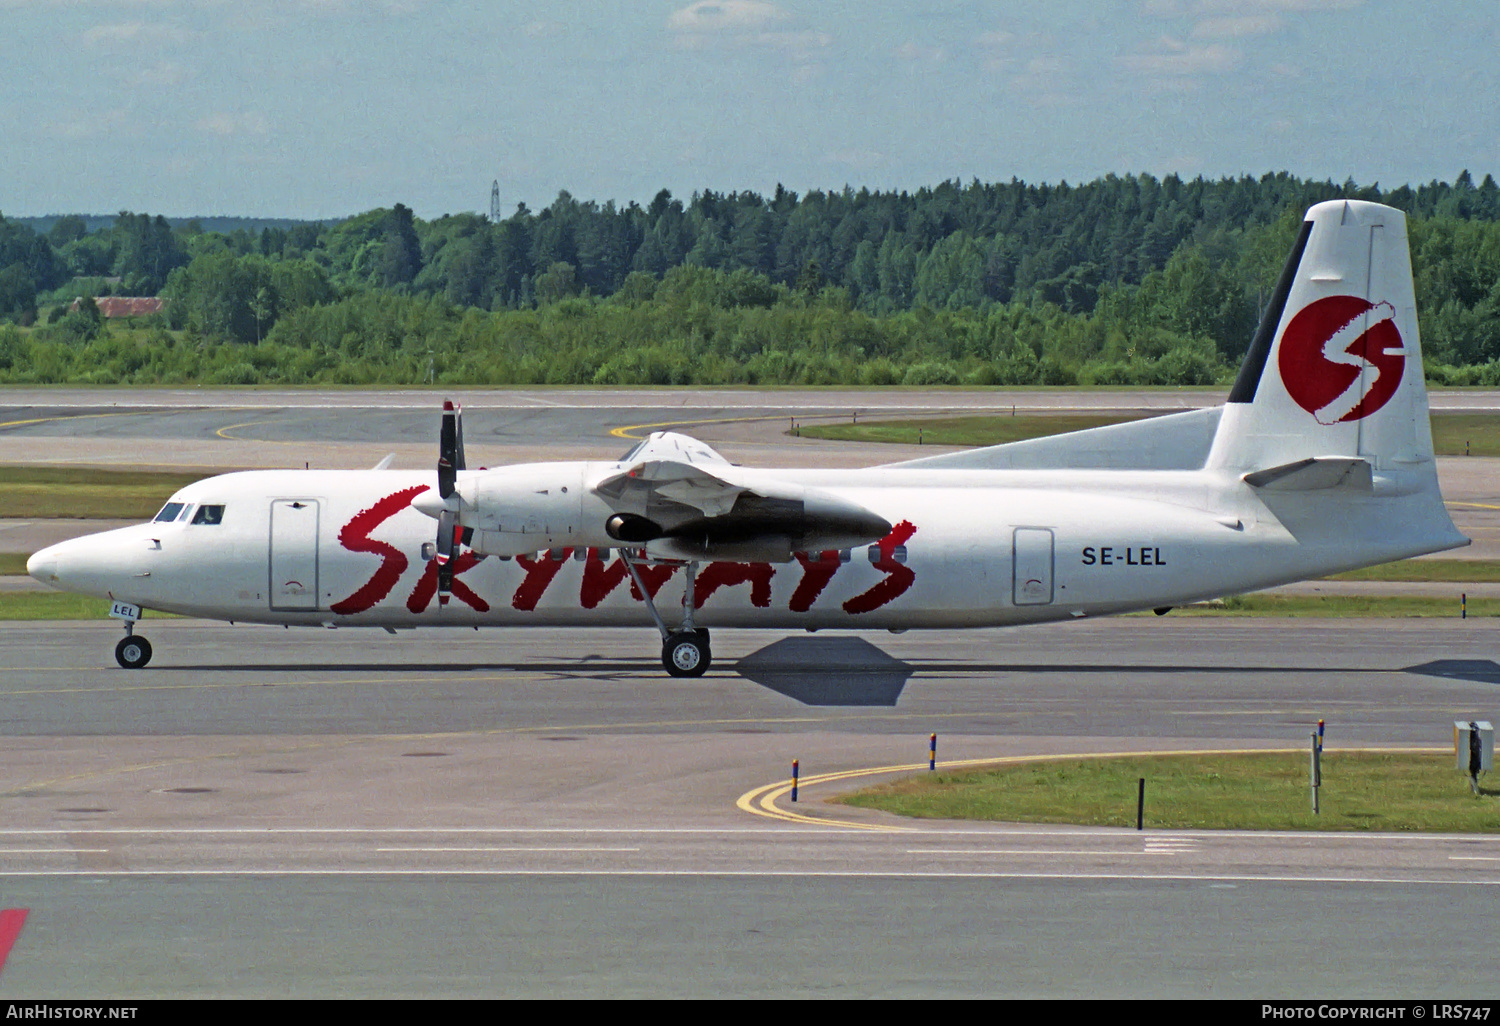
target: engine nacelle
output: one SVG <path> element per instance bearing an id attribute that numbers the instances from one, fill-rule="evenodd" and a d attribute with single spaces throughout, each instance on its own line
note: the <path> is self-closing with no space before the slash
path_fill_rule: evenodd
<path id="1" fill-rule="evenodd" d="M 475 529 L 469 545 L 478 553 L 490 555 L 523 555 L 544 549 L 601 543 L 597 538 L 585 537 L 582 527 L 582 506 L 585 496 L 583 463 L 520 464 L 484 472 L 474 477 L 472 498 L 463 496 L 473 507 L 463 513 L 462 523 Z"/>

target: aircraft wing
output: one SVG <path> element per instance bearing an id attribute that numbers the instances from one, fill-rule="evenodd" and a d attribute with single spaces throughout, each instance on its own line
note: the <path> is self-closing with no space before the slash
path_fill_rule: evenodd
<path id="1" fill-rule="evenodd" d="M 733 466 L 708 447 L 685 436 L 653 437 L 626 456 L 625 468 L 594 483 L 592 491 L 616 512 L 608 521 L 608 533 L 622 542 L 645 543 L 649 553 L 665 558 L 729 559 L 788 562 L 794 553 L 847 548 L 876 541 L 890 532 L 892 524 L 864 507 L 834 495 Z"/>

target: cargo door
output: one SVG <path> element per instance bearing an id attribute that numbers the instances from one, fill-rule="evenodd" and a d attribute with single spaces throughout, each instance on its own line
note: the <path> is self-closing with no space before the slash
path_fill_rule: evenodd
<path id="1" fill-rule="evenodd" d="M 1013 537 L 1013 603 L 1017 606 L 1050 604 L 1053 600 L 1054 537 L 1051 529 L 1016 528 Z"/>
<path id="2" fill-rule="evenodd" d="M 270 527 L 270 576 L 269 585 L 270 607 L 275 610 L 310 611 L 318 609 L 318 553 L 319 503 L 315 500 L 286 500 L 272 501 Z"/>

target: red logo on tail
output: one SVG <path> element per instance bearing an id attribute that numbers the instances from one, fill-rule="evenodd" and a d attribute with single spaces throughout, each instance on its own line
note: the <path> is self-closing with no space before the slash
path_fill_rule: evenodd
<path id="1" fill-rule="evenodd" d="M 1301 309 L 1287 326 L 1279 348 L 1278 364 L 1281 378 L 1292 399 L 1324 425 L 1360 420 L 1382 408 L 1394 395 L 1400 383 L 1406 360 L 1403 341 L 1394 321 L 1394 308 L 1388 303 L 1373 304 L 1354 296 L 1330 296 L 1316 301 Z"/>

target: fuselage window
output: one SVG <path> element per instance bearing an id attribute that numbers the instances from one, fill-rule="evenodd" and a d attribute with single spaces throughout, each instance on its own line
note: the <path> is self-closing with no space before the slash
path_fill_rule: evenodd
<path id="1" fill-rule="evenodd" d="M 199 507 L 191 522 L 197 524 L 217 525 L 221 523 L 225 506 L 221 505 L 212 505 L 206 504 Z"/>
<path id="2" fill-rule="evenodd" d="M 155 517 L 153 522 L 170 522 L 176 519 L 182 511 L 184 507 L 184 503 L 168 502 Z"/>

